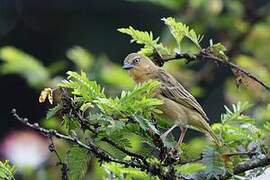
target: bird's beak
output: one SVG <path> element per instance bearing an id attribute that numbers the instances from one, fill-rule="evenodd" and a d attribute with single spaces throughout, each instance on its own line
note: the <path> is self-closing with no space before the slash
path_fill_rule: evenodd
<path id="1" fill-rule="evenodd" d="M 125 64 L 121 67 L 124 69 L 128 70 L 134 68 L 134 65 L 127 63 L 123 63 Z"/>

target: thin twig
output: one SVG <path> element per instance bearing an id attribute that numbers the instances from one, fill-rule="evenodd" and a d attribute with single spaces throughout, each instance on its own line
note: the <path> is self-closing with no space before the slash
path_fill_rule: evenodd
<path id="1" fill-rule="evenodd" d="M 248 151 L 246 152 L 239 152 L 231 153 L 223 154 L 223 156 L 230 156 L 228 157 L 235 156 L 244 156 L 242 155 L 249 156 L 253 156 L 257 154 L 257 152 Z"/>
<path id="2" fill-rule="evenodd" d="M 49 148 L 50 152 L 54 152 L 59 162 L 57 162 L 57 165 L 61 165 L 62 179 L 63 180 L 68 180 L 68 169 L 69 171 L 67 164 L 64 162 L 63 161 L 60 156 L 56 149 L 55 145 L 53 141 L 53 137 L 49 136 L 49 137 L 51 144 L 50 143 Z"/>
<path id="3" fill-rule="evenodd" d="M 237 65 L 228 61 L 229 60 L 224 60 L 212 54 L 205 49 L 202 50 L 202 51 L 197 54 L 191 54 L 185 53 L 181 54 L 177 54 L 173 57 L 167 58 L 168 59 L 163 59 L 160 57 L 158 57 L 154 58 L 154 61 L 158 63 L 157 64 L 161 66 L 166 62 L 178 59 L 185 59 L 189 62 L 187 63 L 194 61 L 201 61 L 206 60 L 214 62 L 221 65 L 231 67 L 229 68 L 233 71 L 236 70 L 237 72 L 242 74 L 252 79 L 258 83 L 262 86 L 267 90 L 270 91 L 270 87 L 253 75 Z"/>

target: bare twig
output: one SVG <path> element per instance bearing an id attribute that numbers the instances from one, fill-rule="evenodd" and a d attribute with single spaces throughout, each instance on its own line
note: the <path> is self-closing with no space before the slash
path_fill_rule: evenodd
<path id="1" fill-rule="evenodd" d="M 223 154 L 223 156 L 229 156 L 227 157 L 236 156 L 253 156 L 257 154 L 257 152 L 249 151 L 245 152 L 239 152 L 231 153 Z"/>
<path id="2" fill-rule="evenodd" d="M 59 162 L 56 162 L 58 163 L 56 164 L 61 166 L 62 177 L 62 180 L 68 180 L 68 169 L 69 171 L 67 164 L 64 162 L 63 161 L 57 151 L 55 145 L 53 141 L 53 137 L 49 136 L 49 137 L 51 144 L 50 143 L 49 148 L 50 152 L 54 152 Z"/>
<path id="3" fill-rule="evenodd" d="M 181 54 L 177 54 L 173 57 L 167 59 L 163 59 L 160 57 L 155 58 L 154 61 L 160 66 L 161 66 L 166 62 L 173 60 L 180 59 L 186 59 L 187 61 L 187 63 L 194 61 L 201 61 L 206 60 L 214 62 L 220 65 L 226 66 L 230 68 L 233 72 L 235 75 L 235 73 L 247 76 L 248 77 L 255 81 L 265 88 L 266 90 L 270 91 L 270 87 L 253 75 L 237 65 L 228 61 L 229 60 L 224 60 L 212 54 L 207 49 L 203 49 L 202 51 L 197 54 L 191 54 L 185 53 Z"/>

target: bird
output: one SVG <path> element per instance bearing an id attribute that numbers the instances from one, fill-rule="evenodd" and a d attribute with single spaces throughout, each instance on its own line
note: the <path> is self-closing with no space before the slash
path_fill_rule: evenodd
<path id="1" fill-rule="evenodd" d="M 143 55 L 136 53 L 130 53 L 124 60 L 122 68 L 128 71 L 128 73 L 133 79 L 137 84 L 145 82 L 151 80 L 155 80 L 160 82 L 160 86 L 156 90 L 155 97 L 163 102 L 158 108 L 158 109 L 162 111 L 162 116 L 169 120 L 173 121 L 173 126 L 170 128 L 160 136 L 163 142 L 165 141 L 168 135 L 172 130 L 178 126 L 180 129 L 180 134 L 179 138 L 175 147 L 179 147 L 180 144 L 182 144 L 185 135 L 188 128 L 194 129 L 203 133 L 207 135 L 219 146 L 223 145 L 220 140 L 215 134 L 208 123 L 209 119 L 207 115 L 204 111 L 202 107 L 192 95 L 170 74 L 166 70 L 161 67 L 157 66 L 151 59 Z"/>

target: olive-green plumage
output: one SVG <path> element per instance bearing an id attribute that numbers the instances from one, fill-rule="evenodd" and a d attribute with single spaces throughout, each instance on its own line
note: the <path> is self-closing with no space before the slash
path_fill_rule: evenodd
<path id="1" fill-rule="evenodd" d="M 208 118 L 202 107 L 190 93 L 172 76 L 162 68 L 157 66 L 148 58 L 144 56 L 140 55 L 136 53 L 130 53 L 125 59 L 123 68 L 128 70 L 129 73 L 136 83 L 141 83 L 151 79 L 159 81 L 161 84 L 160 88 L 158 88 L 155 96 L 164 102 L 159 108 L 163 112 L 163 116 L 169 119 L 174 121 L 174 126 L 164 133 L 161 137 L 164 140 L 169 133 L 177 126 L 181 127 L 181 133 L 177 146 L 181 143 L 184 137 L 187 128 L 192 128 L 200 131 L 208 135 L 213 139 L 216 144 L 221 145 L 220 141 L 216 136 L 207 122 Z"/>

